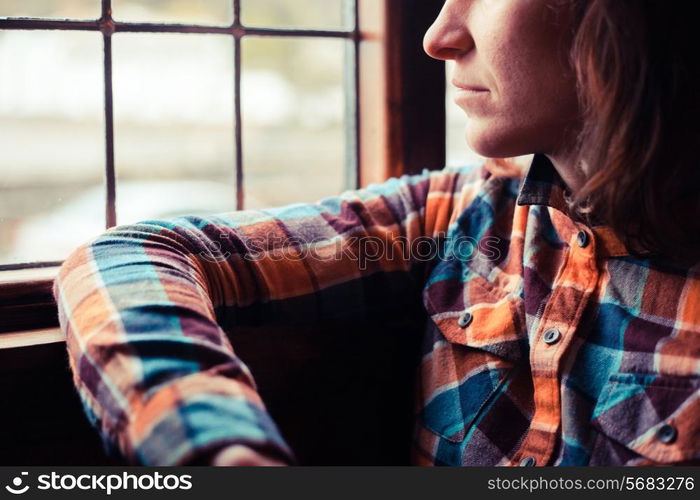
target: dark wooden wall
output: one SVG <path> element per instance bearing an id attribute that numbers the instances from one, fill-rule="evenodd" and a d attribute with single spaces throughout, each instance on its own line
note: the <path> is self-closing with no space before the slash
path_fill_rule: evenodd
<path id="1" fill-rule="evenodd" d="M 302 465 L 396 465 L 407 464 L 411 436 L 414 386 L 420 336 L 425 318 L 415 309 L 396 320 L 380 322 L 328 323 L 311 327 L 257 328 L 241 329 L 231 336 L 237 353 L 252 370 L 264 401 Z M 87 421 L 72 383 L 63 342 L 38 346 L 0 350 L 0 394 L 2 398 L 2 424 L 0 428 L 0 465 L 89 465 L 122 463 L 105 456 L 97 434 Z"/>

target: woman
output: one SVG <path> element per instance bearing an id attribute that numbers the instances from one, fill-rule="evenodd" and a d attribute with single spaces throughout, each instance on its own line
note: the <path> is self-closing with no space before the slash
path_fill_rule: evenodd
<path id="1" fill-rule="evenodd" d="M 115 228 L 77 249 L 65 263 L 54 287 L 75 381 L 89 415 L 106 440 L 133 462 L 158 465 L 196 463 L 259 465 L 294 463 L 294 456 L 265 411 L 249 372 L 235 356 L 224 330 L 246 317 L 354 317 L 374 311 L 397 311 L 419 292 L 429 317 L 420 365 L 413 460 L 420 465 L 629 465 L 697 463 L 700 459 L 700 383 L 699 170 L 692 155 L 698 136 L 697 68 L 691 64 L 690 22 L 682 11 L 658 0 L 448 0 L 424 41 L 430 56 L 456 61 L 453 84 L 459 87 L 457 102 L 470 117 L 466 140 L 478 152 L 493 159 L 535 153 L 525 179 L 500 175 L 505 161 L 489 162 L 477 169 L 450 169 L 397 179 L 308 205 L 157 221 Z M 441 250 L 427 260 L 411 249 L 428 238 Z M 371 258 L 366 255 L 365 241 L 374 242 Z"/>

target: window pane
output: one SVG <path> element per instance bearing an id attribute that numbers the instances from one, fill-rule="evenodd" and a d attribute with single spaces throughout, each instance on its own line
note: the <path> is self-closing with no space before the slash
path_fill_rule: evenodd
<path id="1" fill-rule="evenodd" d="M 243 42 L 242 102 L 243 110 L 246 208 L 257 208 L 296 202 L 313 202 L 323 197 L 338 194 L 343 188 L 344 149 L 345 145 L 344 128 L 343 59 L 346 40 L 310 39 L 246 38 Z"/>
<path id="2" fill-rule="evenodd" d="M 245 26 L 279 27 L 334 29 L 342 28 L 348 23 L 344 23 L 343 6 L 351 0 L 241 0 L 241 21 Z"/>
<path id="3" fill-rule="evenodd" d="M 101 15 L 101 2 L 97 0 L 2 0 L 0 3 L 0 17 L 27 17 L 50 18 L 91 19 L 98 19 Z"/>
<path id="4" fill-rule="evenodd" d="M 118 21 L 166 23 L 227 25 L 232 22 L 232 0 L 112 0 L 112 14 L 114 19 Z"/>
<path id="5" fill-rule="evenodd" d="M 468 120 L 465 113 L 454 101 L 456 94 L 455 87 L 450 83 L 454 65 L 453 61 L 448 61 L 446 65 L 446 79 L 447 83 L 446 98 L 446 114 L 447 118 L 446 135 L 446 163 L 450 166 L 463 166 L 477 163 L 482 158 L 468 147 L 466 140 L 465 133 Z"/>
<path id="6" fill-rule="evenodd" d="M 0 264 L 44 260 L 61 260 L 82 241 L 104 229 L 104 145 L 102 54 L 102 42 L 100 33 L 47 31 L 0 31 L 0 119 Z"/>
<path id="7" fill-rule="evenodd" d="M 115 150 L 117 178 L 117 215 L 119 224 L 135 222 L 141 220 L 187 214 L 211 214 L 235 209 L 235 184 L 233 114 L 233 45 L 231 37 L 212 35 L 151 34 L 116 33 L 113 38 L 115 134 Z"/>

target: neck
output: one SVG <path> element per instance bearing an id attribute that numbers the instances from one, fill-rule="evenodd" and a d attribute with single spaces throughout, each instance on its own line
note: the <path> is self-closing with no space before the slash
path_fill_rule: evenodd
<path id="1" fill-rule="evenodd" d="M 564 151 L 546 155 L 553 165 L 571 193 L 577 193 L 585 183 L 587 176 L 582 166 L 577 162 L 576 155 L 570 151 Z"/>

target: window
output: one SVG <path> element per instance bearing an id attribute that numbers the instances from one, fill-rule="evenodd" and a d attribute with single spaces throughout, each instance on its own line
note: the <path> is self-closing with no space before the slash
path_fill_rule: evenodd
<path id="1" fill-rule="evenodd" d="M 5 144 L 0 150 L 3 210 L 0 226 L 0 265 L 19 267 L 32 263 L 57 263 L 83 241 L 109 227 L 145 219 L 269 206 L 320 198 L 357 186 L 356 126 L 356 2 L 352 0 L 221 0 L 192 2 L 180 0 L 102 2 L 102 12 L 95 12 L 95 2 L 72 3 L 71 9 L 56 0 L 5 1 L 2 14 L 39 15 L 47 20 L 6 20 L 0 33 L 0 60 L 6 77 L 0 81 L 0 124 Z M 68 20 L 51 20 L 63 16 L 75 16 Z"/>
<path id="2" fill-rule="evenodd" d="M 450 84 L 450 81 L 454 66 L 454 61 L 449 61 L 445 65 L 446 71 L 446 164 L 450 166 L 463 166 L 477 162 L 481 157 L 476 153 L 470 149 L 465 140 L 465 131 L 467 124 L 467 118 L 465 114 L 454 102 L 456 91 L 455 87 Z"/>
<path id="3" fill-rule="evenodd" d="M 148 218 L 200 212 L 207 213 L 312 200 L 389 177 L 445 165 L 444 66 L 422 54 L 421 38 L 443 3 L 439 0 L 116 0 L 63 2 L 56 0 L 5 0 L 0 8 L 0 67 L 5 75 L 0 86 L 0 332 L 48 328 L 57 325 L 49 287 L 57 265 L 73 247 L 105 228 Z M 149 194 L 158 193 L 158 207 L 141 202 L 157 198 Z M 191 195 L 206 190 L 210 197 Z"/>

